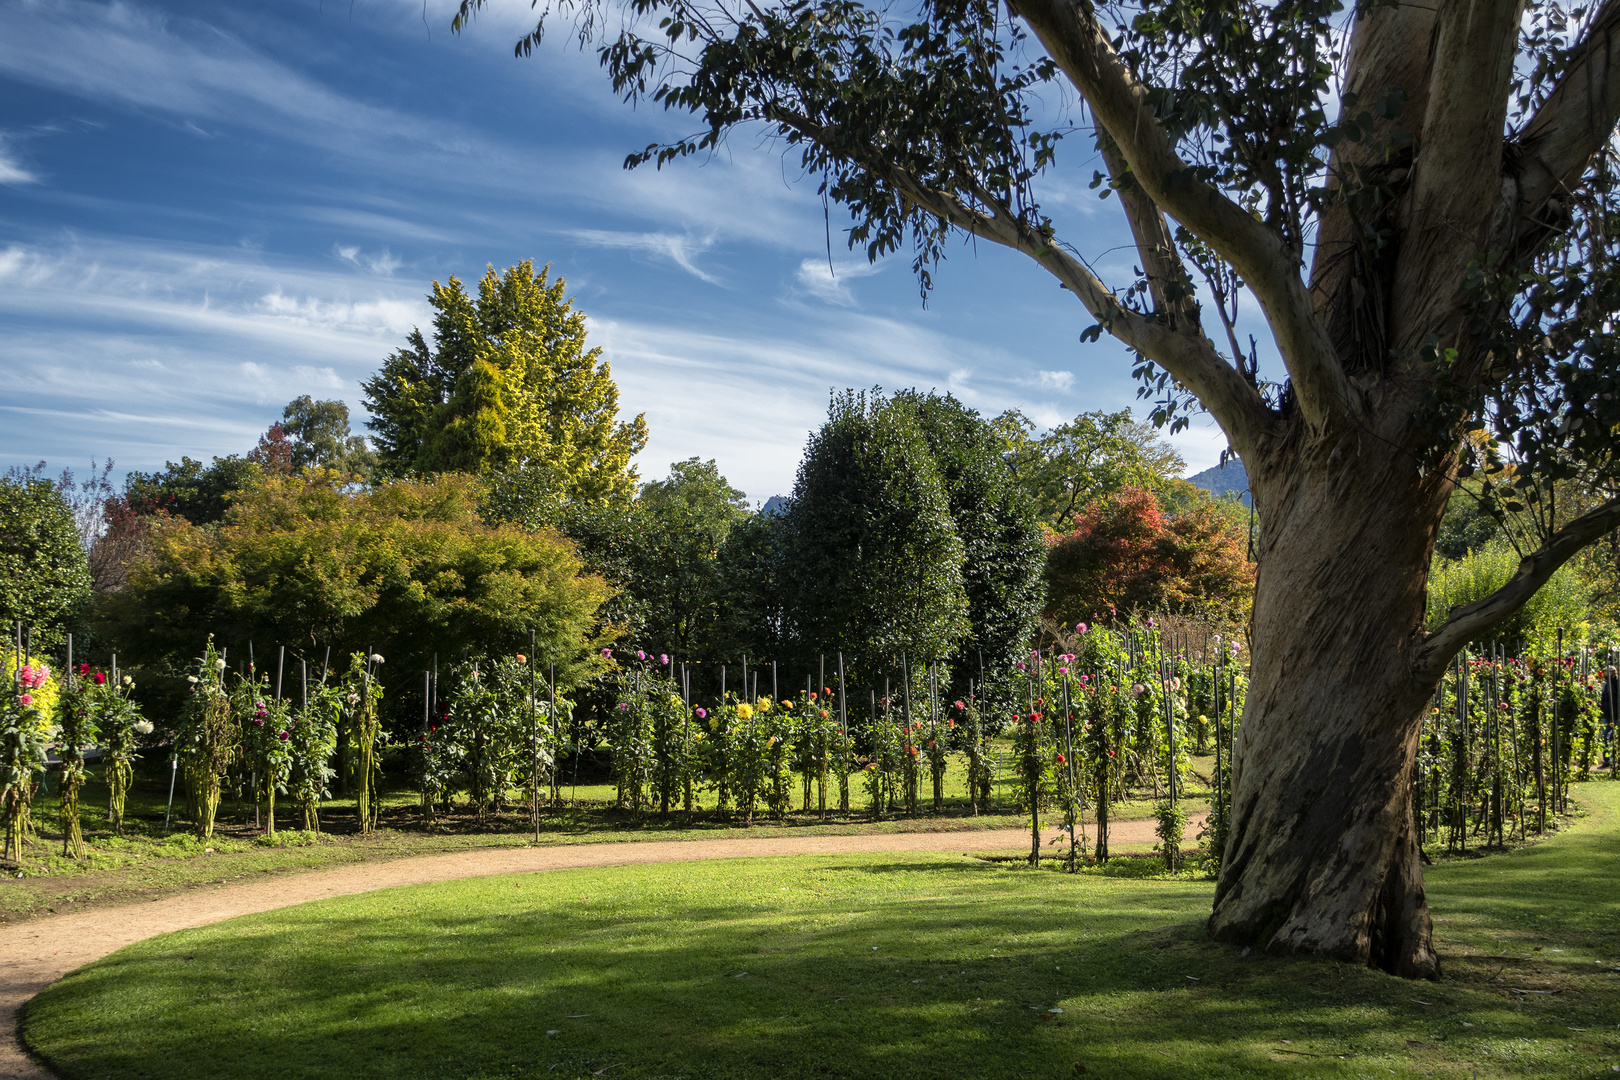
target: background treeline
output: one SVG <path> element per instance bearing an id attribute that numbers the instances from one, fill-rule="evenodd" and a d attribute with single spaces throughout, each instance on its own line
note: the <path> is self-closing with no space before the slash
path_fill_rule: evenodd
<path id="1" fill-rule="evenodd" d="M 619 419 L 616 384 L 559 280 L 525 262 L 467 288 L 455 278 L 432 288 L 432 332 L 415 332 L 364 384 L 370 438 L 354 433 L 345 404 L 299 397 L 250 449 L 205 463 L 187 456 L 114 487 L 110 462 L 79 478 L 17 468 L 0 483 L 0 618 L 30 626 L 30 649 L 46 654 L 75 632 L 81 656 L 118 652 L 158 721 L 178 710 L 186 671 L 210 634 L 232 662 L 282 646 L 303 662 L 325 665 L 327 655 L 384 655 L 394 676 L 386 712 L 393 721 L 420 717 L 424 690 L 402 674 L 527 648 L 585 697 L 607 667 L 601 647 L 675 655 L 692 662 L 702 690 L 721 664 L 751 660 L 807 672 L 827 654 L 845 653 L 852 681 L 873 682 L 904 653 L 945 673 L 952 690 L 1004 671 L 1043 633 L 1108 610 L 1171 610 L 1241 625 L 1252 585 L 1250 513 L 1234 498 L 1216 499 L 1177 478 L 1185 463 L 1130 413 L 1088 413 L 1046 432 L 1016 411 L 988 418 L 947 394 L 870 390 L 833 393 L 824 424 L 810 436 L 792 492 L 766 512 L 749 505 L 712 460 L 676 462 L 664 478 L 644 482 L 631 462 L 647 441 L 644 418 Z"/>

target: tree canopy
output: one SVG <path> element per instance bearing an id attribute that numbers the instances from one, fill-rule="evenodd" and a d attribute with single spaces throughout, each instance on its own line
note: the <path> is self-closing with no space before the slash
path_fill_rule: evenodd
<path id="1" fill-rule="evenodd" d="M 315 400 L 309 395 L 301 395 L 290 402 L 283 411 L 281 425 L 291 444 L 290 464 L 296 472 L 311 467 L 337 470 L 340 474 L 367 477 L 375 463 L 375 458 L 364 437 L 352 434 L 348 406 L 339 400 Z"/>
<path id="2" fill-rule="evenodd" d="M 866 665 L 882 664 L 906 652 L 916 659 L 947 661 L 969 633 L 969 605 L 963 577 L 964 547 L 951 516 L 949 492 L 916 409 L 892 405 L 880 392 L 846 391 L 832 396 L 825 424 L 810 436 L 782 525 L 781 566 L 783 601 L 791 620 L 790 634 L 812 652 L 846 651 Z"/>
<path id="3" fill-rule="evenodd" d="M 264 468 L 260 463 L 238 455 L 215 457 L 209 466 L 183 455 L 179 463 L 167 462 L 164 471 L 150 473 L 130 472 L 126 478 L 124 498 L 130 511 L 141 516 L 162 513 L 182 518 L 195 525 L 209 525 L 223 520 L 233 494 L 258 482 L 264 476 Z"/>
<path id="4" fill-rule="evenodd" d="M 610 593 L 602 580 L 585 574 L 570 542 L 553 532 L 487 525 L 479 518 L 477 482 L 466 475 L 445 475 L 429 481 L 393 481 L 354 491 L 332 474 L 270 477 L 242 493 L 218 525 L 204 530 L 179 517 L 157 522 L 121 591 L 102 597 L 99 626 L 133 661 L 150 662 L 195 654 L 210 633 L 221 643 L 242 648 L 254 637 L 261 649 L 280 644 L 307 658 L 373 648 L 401 668 L 420 667 L 437 651 L 511 652 L 527 647 L 529 629 L 535 629 L 540 656 L 557 660 L 560 676 L 574 678 L 591 669 L 595 615 Z"/>
<path id="5" fill-rule="evenodd" d="M 479 282 L 477 297 L 470 296 L 457 278 L 434 284 L 429 300 L 435 311 L 432 345 L 417 328 L 404 346 L 387 359 L 378 373 L 363 382 L 380 469 L 389 476 L 411 476 L 456 471 L 480 475 L 527 470 L 560 487 L 562 499 L 588 503 L 631 498 L 638 478 L 629 460 L 646 445 L 646 424 L 641 414 L 626 423 L 618 420 L 618 389 L 598 348 L 587 348 L 585 317 L 565 296 L 566 283 L 526 260 L 499 275 L 491 266 Z"/>
<path id="6" fill-rule="evenodd" d="M 9 628 L 19 621 L 29 628 L 36 648 L 55 647 L 73 627 L 90 597 L 91 581 L 86 555 L 72 511 L 56 483 L 27 471 L 16 470 L 0 478 L 0 621 Z"/>
<path id="7" fill-rule="evenodd" d="M 667 478 L 645 483 L 634 503 L 572 506 L 559 510 L 559 528 L 576 541 L 586 565 L 614 585 L 617 593 L 604 609 L 604 618 L 618 628 L 621 647 L 676 653 L 685 658 L 714 655 L 719 646 L 722 594 L 720 554 L 736 526 L 749 518 L 745 496 L 722 477 L 715 462 L 693 458 L 672 464 Z"/>
<path id="8" fill-rule="evenodd" d="M 965 694 L 967 679 L 979 680 L 981 667 L 992 672 L 1010 671 L 1027 646 L 1043 606 L 1045 551 L 1033 501 L 1004 457 L 1004 444 L 995 426 L 952 396 L 905 391 L 896 394 L 889 407 L 912 412 L 940 472 L 952 525 L 962 545 L 962 578 L 968 605 L 968 632 L 949 660 L 956 692 Z"/>
<path id="9" fill-rule="evenodd" d="M 1008 444 L 1009 462 L 1021 486 L 1029 492 L 1045 525 L 1061 532 L 1071 527 L 1074 515 L 1092 501 L 1131 486 L 1160 492 L 1187 467 L 1179 453 L 1161 438 L 1153 425 L 1135 420 L 1129 409 L 1110 413 L 1100 411 L 1086 412 L 1063 424 L 1037 435 L 1034 423 L 1015 409 L 997 418 L 996 423 Z"/>
<path id="10" fill-rule="evenodd" d="M 1254 587 L 1254 569 L 1244 556 L 1244 540 L 1208 496 L 1177 515 L 1166 515 L 1151 491 L 1129 486 L 1088 503 L 1076 518 L 1073 532 L 1053 538 L 1046 566 L 1048 615 L 1059 623 L 1096 622 L 1124 613 L 1170 611 L 1240 625 L 1245 622 Z"/>

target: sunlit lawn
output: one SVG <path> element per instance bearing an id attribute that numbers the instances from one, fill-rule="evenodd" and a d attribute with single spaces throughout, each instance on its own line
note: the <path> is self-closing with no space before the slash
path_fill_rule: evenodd
<path id="1" fill-rule="evenodd" d="M 1213 888 L 1208 881 L 1034 871 L 972 859 L 890 854 L 654 865 L 471 880 L 326 901 L 159 938 L 124 950 L 52 987 L 27 1010 L 26 1040 L 70 1077 L 444 1077 L 1060 1077 L 1451 1076 L 1596 1077 L 1620 1062 L 1620 783 L 1578 789 L 1592 814 L 1565 833 L 1522 852 L 1440 865 L 1428 877 L 1446 975 L 1440 983 L 1409 983 L 1343 963 L 1267 958 L 1208 943 L 1200 928 Z"/>

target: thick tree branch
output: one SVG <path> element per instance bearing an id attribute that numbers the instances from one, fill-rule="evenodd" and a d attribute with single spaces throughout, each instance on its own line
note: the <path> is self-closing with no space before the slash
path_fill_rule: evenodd
<path id="1" fill-rule="evenodd" d="M 1575 186 L 1593 158 L 1611 137 L 1620 119 L 1620 0 L 1607 0 L 1596 12 L 1571 66 L 1516 141 L 1518 164 L 1518 216 L 1520 233 L 1533 242 L 1544 238 L 1562 216 L 1547 205 Z"/>
<path id="2" fill-rule="evenodd" d="M 1196 321 L 1178 327 L 1173 320 L 1132 311 L 1081 260 L 1052 241 L 985 190 L 971 192 L 983 210 L 956 196 L 921 184 L 911 174 L 887 161 L 881 153 L 870 151 L 860 156 L 860 164 L 886 180 L 909 201 L 956 227 L 1028 255 L 1078 297 L 1082 303 L 1113 337 L 1159 364 L 1196 397 L 1221 426 L 1238 455 L 1255 461 L 1262 439 L 1272 431 L 1276 418 L 1257 390 L 1234 367 L 1222 359 Z M 770 119 L 824 145 L 835 144 L 831 131 L 811 119 L 780 106 L 769 108 Z"/>
<path id="3" fill-rule="evenodd" d="M 1449 347 L 1462 330 L 1464 303 L 1460 301 L 1466 269 L 1488 245 L 1492 222 L 1502 189 L 1502 147 L 1508 95 L 1520 25 L 1521 0 L 1474 0 L 1441 5 L 1429 73 L 1429 98 L 1405 209 L 1399 261 L 1392 289 L 1391 347 L 1411 354 L 1437 333 Z"/>
<path id="4" fill-rule="evenodd" d="M 1307 422 L 1319 431 L 1351 413 L 1349 382 L 1313 309 L 1296 254 L 1288 249 L 1281 237 L 1211 185 L 1202 182 L 1177 155 L 1147 101 L 1147 89 L 1121 60 L 1087 0 L 1011 0 L 1010 8 L 1028 24 L 1092 109 L 1094 116 L 1113 139 L 1148 197 L 1232 264 L 1264 310 L 1293 383 L 1294 395 Z"/>
<path id="5" fill-rule="evenodd" d="M 1177 327 L 1169 319 L 1148 316 L 1127 307 L 1083 262 L 1001 207 L 991 215 L 970 208 L 953 196 L 921 187 L 908 177 L 893 171 L 888 178 L 916 204 L 965 230 L 1027 254 L 1078 297 L 1087 309 L 1116 339 L 1158 363 L 1198 398 L 1221 425 L 1239 455 L 1256 460 L 1261 439 L 1271 430 L 1275 418 L 1258 393 L 1230 364 L 1223 360 L 1197 325 Z"/>
<path id="6" fill-rule="evenodd" d="M 1341 105 L 1341 116 L 1363 110 L 1397 92 L 1405 97 L 1398 116 L 1388 121 L 1374 114 L 1376 128 L 1360 141 L 1343 140 L 1334 147 L 1328 166 L 1328 188 L 1336 194 L 1321 209 L 1310 281 L 1314 300 L 1336 350 L 1348 370 L 1381 369 L 1388 353 L 1389 307 L 1387 296 L 1396 248 L 1378 244 L 1374 238 L 1390 226 L 1394 207 L 1365 208 L 1344 195 L 1380 185 L 1399 186 L 1410 170 L 1411 146 L 1393 138 L 1397 129 L 1412 138 L 1421 130 L 1428 104 L 1429 84 L 1427 76 L 1437 10 L 1428 4 L 1374 4 L 1359 10 L 1354 22 L 1344 78 L 1343 101 L 1355 100 L 1356 106 Z"/>
<path id="7" fill-rule="evenodd" d="M 1577 518 L 1553 534 L 1541 549 L 1523 558 L 1516 572 L 1501 588 L 1481 599 L 1452 609 L 1447 621 L 1440 629 L 1426 637 L 1418 649 L 1413 662 L 1414 674 L 1421 680 L 1435 679 L 1466 644 L 1486 633 L 1516 613 L 1556 571 L 1583 548 L 1620 525 L 1620 498 L 1615 498 Z"/>
<path id="8" fill-rule="evenodd" d="M 1126 164 L 1115 148 L 1105 145 L 1103 151 L 1104 161 L 1113 180 L 1145 272 L 1156 312 L 1169 321 L 1172 328 L 1203 336 L 1197 301 L 1185 265 L 1174 245 L 1174 239 L 1162 212 L 1134 181 Z"/>

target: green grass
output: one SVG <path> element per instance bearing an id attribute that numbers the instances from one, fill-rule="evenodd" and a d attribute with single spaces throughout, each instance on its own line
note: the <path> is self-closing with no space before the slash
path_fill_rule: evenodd
<path id="1" fill-rule="evenodd" d="M 1515 853 L 1444 863 L 1428 876 L 1446 978 L 1414 984 L 1339 962 L 1264 957 L 1209 943 L 1200 928 L 1211 898 L 1208 881 L 1142 878 L 1142 862 L 1076 877 L 968 859 L 918 855 L 865 855 L 642 866 L 481 879 L 325 901 L 142 942 L 69 976 L 28 1006 L 24 1040 L 68 1077 L 388 1078 L 605 1077 L 1208 1077 L 1597 1077 L 1620 1065 L 1620 784 L 1587 784 L 1578 793 L 1590 813 L 1560 835 Z"/>
<path id="2" fill-rule="evenodd" d="M 1020 828 L 1028 819 L 1013 809 L 1010 781 L 1002 783 L 992 812 L 974 817 L 965 808 L 964 769 L 958 755 L 947 774 L 946 809 L 937 814 L 931 811 L 931 791 L 925 793 L 917 817 L 892 814 L 873 822 L 859 780 L 852 786 L 852 814 L 846 817 L 796 811 L 778 823 L 761 814 L 750 829 L 712 812 L 712 793 L 703 793 L 711 808 L 690 818 L 678 812 L 665 819 L 652 812 L 638 817 L 612 807 L 614 789 L 603 783 L 564 788 L 568 806 L 546 810 L 538 842 L 526 812 L 517 809 L 482 827 L 464 809 L 426 825 L 421 821 L 418 796 L 404 789 L 386 793 L 381 831 L 368 837 L 357 834 L 353 800 L 340 798 L 323 803 L 321 836 L 290 831 L 294 810 L 283 799 L 279 814 L 282 831 L 272 840 L 255 829 L 252 804 L 227 797 L 221 808 L 214 838 L 200 843 L 190 835 L 188 822 L 177 818 L 168 834 L 162 830 L 169 778 L 166 761 L 144 761 L 128 806 L 128 823 L 122 836 L 114 836 L 106 823 L 104 786 L 94 779 L 83 797 L 83 825 L 89 853 L 82 861 L 62 857 L 57 797 L 52 789 L 36 801 L 40 838 L 27 849 L 20 880 L 7 874 L 0 882 L 0 925 L 71 910 L 156 898 L 181 890 L 238 882 L 263 875 L 318 869 L 356 862 L 471 849 L 560 844 L 783 835 L 808 831 L 844 833 Z M 1116 822 L 1151 817 L 1149 792 L 1111 809 Z M 1207 808 L 1208 784 L 1196 777 L 1187 791 L 1193 812 Z M 1213 771 L 1213 759 L 1196 759 L 1195 768 L 1205 774 Z"/>

